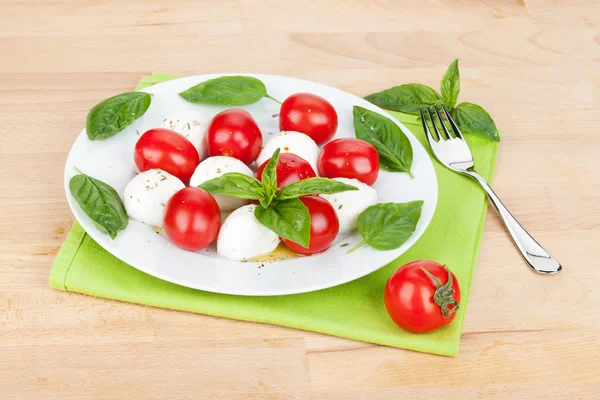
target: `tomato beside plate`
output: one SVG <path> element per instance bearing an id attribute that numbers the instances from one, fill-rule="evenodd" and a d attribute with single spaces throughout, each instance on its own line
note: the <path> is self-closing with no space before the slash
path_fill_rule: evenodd
<path id="1" fill-rule="evenodd" d="M 434 261 L 420 260 L 405 264 L 396 271 L 390 278 L 386 286 L 384 294 L 385 305 L 389 315 L 394 322 L 405 330 L 416 333 L 422 333 L 437 329 L 448 324 L 454 320 L 460 303 L 461 294 L 457 277 L 445 266 Z"/>

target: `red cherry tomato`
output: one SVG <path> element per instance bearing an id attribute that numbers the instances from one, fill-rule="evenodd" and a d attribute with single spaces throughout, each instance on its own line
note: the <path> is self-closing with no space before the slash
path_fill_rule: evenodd
<path id="1" fill-rule="evenodd" d="M 334 209 L 328 201 L 315 195 L 310 195 L 299 198 L 308 209 L 311 220 L 309 248 L 305 248 L 298 244 L 285 238 L 281 238 L 288 248 L 299 254 L 309 255 L 321 252 L 327 249 L 331 244 L 337 235 L 339 230 L 339 221 Z"/>
<path id="2" fill-rule="evenodd" d="M 323 144 L 330 140 L 334 135 L 337 129 L 338 123 L 338 116 L 333 106 L 325 99 L 316 95 L 308 93 L 296 93 L 285 99 L 281 106 L 279 118 L 279 124 L 280 130 L 301 132 L 309 136 L 319 145 Z"/>
<path id="3" fill-rule="evenodd" d="M 200 162 L 198 152 L 192 143 L 187 139 L 181 135 L 169 129 L 161 128 L 155 128 L 147 131 L 139 138 L 135 146 L 134 153 L 134 162 L 141 173 L 150 169 L 159 168 L 181 179 L 184 183 L 188 182 Z"/>
<path id="4" fill-rule="evenodd" d="M 221 225 L 221 219 L 219 206 L 213 197 L 208 193 L 196 187 L 188 187 L 179 191 L 172 196 L 166 204 L 164 216 L 164 229 L 167 236 L 175 245 L 187 250 L 196 251 L 204 248 L 210 244 L 217 236 Z"/>
<path id="5" fill-rule="evenodd" d="M 231 156 L 240 160 L 249 166 L 258 156 L 261 150 L 262 144 L 262 135 L 255 121 L 247 111 L 240 109 L 230 109 L 219 113 L 213 118 L 209 125 L 206 136 L 207 145 L 207 149 L 209 156 Z"/>
<path id="6" fill-rule="evenodd" d="M 292 153 L 281 153 L 278 162 L 276 169 L 277 181 L 277 187 L 282 188 L 290 184 L 307 178 L 316 177 L 316 173 L 307 161 L 300 157 Z M 264 169 L 270 160 L 270 159 L 261 164 L 256 173 L 256 178 L 262 181 L 262 174 Z"/>
<path id="7" fill-rule="evenodd" d="M 408 263 L 401 267 L 392 275 L 387 283 L 384 294 L 385 305 L 388 313 L 394 322 L 402 328 L 415 333 L 422 333 L 437 329 L 448 324 L 454 319 L 460 302 L 461 294 L 458 281 L 453 273 L 446 267 L 434 261 L 421 260 Z M 430 277 L 425 271 L 432 275 Z M 452 282 L 448 284 L 450 278 Z"/>
<path id="8" fill-rule="evenodd" d="M 318 158 L 318 168 L 320 176 L 331 178 L 339 177 L 350 178 L 355 178 L 371 186 L 376 181 L 379 171 L 379 156 L 377 151 L 374 146 L 363 140 L 347 138 L 332 140 L 324 146 Z"/>

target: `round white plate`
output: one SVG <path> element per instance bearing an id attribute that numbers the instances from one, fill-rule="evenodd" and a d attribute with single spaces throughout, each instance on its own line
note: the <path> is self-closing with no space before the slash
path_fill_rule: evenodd
<path id="1" fill-rule="evenodd" d="M 84 130 L 80 133 L 69 154 L 65 171 L 65 187 L 69 204 L 78 221 L 92 238 L 107 251 L 128 264 L 155 277 L 181 285 L 212 292 L 241 295 L 283 295 L 314 291 L 349 282 L 375 271 L 407 251 L 423 233 L 429 224 L 435 211 L 438 192 L 437 181 L 432 163 L 425 150 L 411 132 L 382 110 L 361 98 L 321 84 L 287 77 L 251 74 L 264 82 L 270 95 L 281 100 L 296 92 L 310 92 L 326 98 L 337 110 L 339 121 L 336 137 L 354 137 L 352 106 L 358 105 L 392 118 L 410 139 L 414 154 L 412 170 L 416 178 L 412 179 L 406 174 L 381 171 L 375 186 L 380 202 L 405 202 L 413 200 L 424 200 L 422 214 L 415 232 L 400 248 L 390 251 L 377 251 L 366 245 L 350 254 L 346 251 L 360 241 L 360 235 L 355 233 L 337 238 L 328 250 L 318 255 L 267 262 L 239 262 L 220 258 L 213 247 L 199 252 L 190 252 L 178 248 L 163 236 L 156 233 L 153 228 L 138 221 L 130 220 L 129 226 L 113 240 L 98 230 L 77 204 L 68 189 L 69 180 L 76 174 L 74 167 L 93 177 L 109 183 L 121 196 L 126 185 L 136 174 L 133 156 L 134 146 L 140 134 L 153 127 L 160 127 L 164 117 L 189 112 L 208 121 L 217 113 L 229 107 L 203 106 L 186 102 L 177 94 L 196 84 L 223 75 L 215 74 L 182 78 L 148 87 L 143 91 L 154 94 L 151 105 L 145 115 L 130 126 L 107 140 L 89 141 Z M 278 132 L 278 119 L 272 115 L 279 112 L 279 105 L 268 99 L 262 99 L 258 103 L 242 107 L 252 114 L 259 126 L 266 142 L 271 135 Z"/>

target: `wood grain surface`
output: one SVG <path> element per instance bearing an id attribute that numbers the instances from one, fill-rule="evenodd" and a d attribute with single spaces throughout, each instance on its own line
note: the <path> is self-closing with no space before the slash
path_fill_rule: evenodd
<path id="1" fill-rule="evenodd" d="M 600 399 L 600 247 L 600 3 L 592 0 L 401 1 L 387 0 L 276 1 L 222 0 L 202 1 L 0 0 L 0 203 L 0 399 L 437 399 Z M 481 104 L 493 115 L 503 135 L 493 186 L 513 213 L 565 266 L 561 275 L 541 277 L 530 271 L 517 254 L 495 213 L 489 212 L 458 358 L 443 358 L 283 328 L 139 306 L 49 290 L 48 275 L 53 260 L 73 221 L 63 192 L 63 168 L 69 148 L 84 125 L 86 113 L 97 102 L 116 93 L 130 90 L 141 76 L 157 70 L 179 75 L 229 71 L 273 73 L 315 80 L 361 96 L 406 82 L 422 82 L 436 87 L 450 60 L 459 57 L 462 83 L 461 99 Z"/>

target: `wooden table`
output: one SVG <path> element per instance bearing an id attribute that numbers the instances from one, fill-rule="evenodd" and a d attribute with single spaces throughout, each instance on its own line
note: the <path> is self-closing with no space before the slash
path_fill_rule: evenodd
<path id="1" fill-rule="evenodd" d="M 290 399 L 299 398 L 430 399 L 443 396 L 450 399 L 600 399 L 600 272 L 598 259 L 600 231 L 600 3 L 589 0 L 441 1 L 279 1 L 222 0 L 206 1 L 80 1 L 2 0 L 0 4 L 0 166 L 3 173 L 0 189 L 0 399 Z M 522 262 L 493 211 L 488 217 L 458 358 L 446 358 L 378 346 L 289 329 L 138 306 L 49 290 L 47 277 L 54 258 L 73 221 L 63 190 L 63 168 L 68 150 L 85 123 L 86 113 L 97 101 L 132 88 L 141 76 L 155 70 L 181 75 L 225 71 L 249 71 L 289 75 L 322 82 L 362 96 L 400 83 L 423 82 L 435 87 L 450 61 L 459 57 L 462 76 L 461 99 L 479 103 L 491 112 L 503 134 L 494 184 L 501 197 L 520 220 L 565 266 L 561 275 L 542 277 L 531 272 Z"/>

